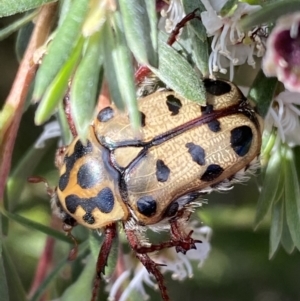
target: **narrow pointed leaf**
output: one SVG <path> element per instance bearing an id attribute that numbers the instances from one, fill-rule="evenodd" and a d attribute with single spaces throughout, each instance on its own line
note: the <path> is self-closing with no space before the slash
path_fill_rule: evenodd
<path id="1" fill-rule="evenodd" d="M 112 246 L 105 269 L 105 274 L 106 278 L 107 278 L 111 277 L 114 271 L 117 264 L 118 254 L 118 245 L 119 241 L 118 238 L 113 240 Z M 90 232 L 89 238 L 89 242 L 91 253 L 96 261 L 99 255 L 99 252 L 103 242 L 103 236 L 99 236 L 99 234 L 95 232 Z"/>
<path id="2" fill-rule="evenodd" d="M 63 142 L 63 145 L 69 145 L 71 142 L 73 138 L 70 129 L 66 116 L 63 104 L 61 101 L 58 106 L 58 110 L 56 115 L 57 117 L 57 119 L 60 125 L 62 142 Z"/>
<path id="3" fill-rule="evenodd" d="M 69 261 L 67 256 L 65 256 L 65 258 L 61 260 L 53 270 L 49 273 L 47 277 L 41 284 L 38 289 L 34 294 L 28 301 L 39 301 L 41 297 L 44 293 L 51 282 L 57 277 L 58 277 L 61 272 L 61 270 L 71 261 Z M 86 253 L 88 246 L 87 242 L 83 242 L 79 247 L 78 255 L 77 256 L 76 260 L 81 261 L 84 257 Z M 77 301 L 77 298 L 72 299 Z"/>
<path id="4" fill-rule="evenodd" d="M 145 65 L 151 65 L 157 68 L 157 54 L 154 48 L 152 43 L 151 30 L 155 30 L 150 26 L 149 16 L 147 12 L 147 7 L 145 3 L 146 0 L 120 0 L 119 3 L 122 16 L 125 33 L 129 48 L 130 48 L 138 62 Z"/>
<path id="5" fill-rule="evenodd" d="M 1 300 L 5 300 L 16 301 L 14 300 L 23 301 L 27 301 L 25 290 L 23 286 L 18 272 L 9 252 L 4 244 L 2 246 L 3 253 L 2 251 L 3 256 L 4 268 L 5 269 L 7 285 L 8 289 L 9 299 L 2 299 L 3 296 L 1 294 Z"/>
<path id="6" fill-rule="evenodd" d="M 40 125 L 49 119 L 54 113 L 59 103 L 63 98 L 68 88 L 68 84 L 72 74 L 76 67 L 81 56 L 84 39 L 80 38 L 75 48 L 73 53 L 58 73 L 48 88 L 39 105 L 35 115 L 35 121 L 36 125 Z"/>
<path id="7" fill-rule="evenodd" d="M 284 202 L 277 202 L 273 205 L 272 212 L 272 220 L 270 232 L 270 242 L 269 259 L 273 258 L 274 255 L 277 250 L 280 243 L 282 232 L 283 223 L 284 207 Z"/>
<path id="8" fill-rule="evenodd" d="M 108 83 L 110 95 L 112 99 L 116 105 L 120 110 L 124 110 L 125 106 L 117 79 L 117 70 L 114 64 L 113 55 L 115 55 L 116 49 L 116 41 L 115 41 L 112 29 L 109 24 L 105 23 L 103 31 L 103 38 L 106 42 L 102 44 L 104 55 L 104 69 L 105 77 Z"/>
<path id="9" fill-rule="evenodd" d="M 182 4 L 184 8 L 185 13 L 188 14 L 192 12 L 196 9 L 199 9 L 199 14 L 204 11 L 206 11 L 206 10 L 201 0 L 182 0 Z"/>
<path id="10" fill-rule="evenodd" d="M 283 221 L 283 226 L 281 238 L 281 243 L 283 247 L 288 254 L 290 254 L 294 251 L 295 247 L 295 245 L 291 236 L 288 225 L 287 224 L 286 216 L 286 212 L 284 212 Z"/>
<path id="11" fill-rule="evenodd" d="M 54 0 L 27 0 L 23 1 L 13 0 L 1 0 L 0 3 L 0 17 L 3 17 L 27 11 L 28 10 L 36 8 L 42 5 L 48 3 L 56 1 Z"/>
<path id="12" fill-rule="evenodd" d="M 269 23 L 276 21 L 280 16 L 300 10 L 300 2 L 297 0 L 287 0 L 283 1 L 273 1 L 275 2 L 264 6 L 259 10 L 253 14 L 241 19 L 240 24 L 240 25 L 244 30 L 249 29 L 254 26 L 257 25 Z"/>
<path id="13" fill-rule="evenodd" d="M 274 96 L 277 87 L 278 81 L 278 79 L 273 77 L 266 77 L 263 72 L 263 70 L 259 71 L 253 83 L 248 95 L 249 99 L 250 99 L 256 103 L 259 114 L 263 117 L 265 117 L 267 113 Z"/>
<path id="14" fill-rule="evenodd" d="M 32 229 L 36 230 L 60 240 L 71 244 L 73 243 L 73 241 L 63 233 L 46 226 L 28 219 L 20 215 L 15 214 L 7 211 L 0 207 L 0 211 L 3 215 L 16 222 L 28 228 L 32 228 Z"/>
<path id="15" fill-rule="evenodd" d="M 33 93 L 33 99 L 36 101 L 40 100 L 47 88 L 57 75 L 62 66 L 64 65 L 74 51 L 74 47 L 76 47 L 80 34 L 81 27 L 87 12 L 89 0 L 74 0 L 70 9 L 64 21 L 58 29 L 54 38 L 50 45 L 39 69 L 36 76 L 34 92 Z"/>
<path id="16" fill-rule="evenodd" d="M 279 181 L 284 178 L 280 175 L 284 172 L 282 168 L 281 161 L 282 159 L 279 151 L 274 153 L 271 157 L 266 168 L 262 189 L 258 200 L 255 221 L 255 228 L 257 228 L 264 218 L 268 212 L 275 200 L 282 194 L 283 188 L 283 183 Z"/>
<path id="17" fill-rule="evenodd" d="M 236 8 L 239 1 L 240 0 L 228 0 L 223 6 L 221 9 L 220 14 L 223 17 L 233 14 Z"/>
<path id="18" fill-rule="evenodd" d="M 194 34 L 194 36 L 191 32 L 190 34 L 192 37 L 191 44 L 192 42 L 192 55 L 197 67 L 200 71 L 202 74 L 202 78 L 208 77 L 209 73 L 208 62 L 209 55 L 208 48 L 208 44 L 207 39 L 203 40 L 200 40 L 198 36 Z"/>
<path id="19" fill-rule="evenodd" d="M 1 235 L 0 240 L 0 294 L 4 301 L 5 300 L 9 301 L 8 285 L 6 277 L 7 277 L 6 274 L 4 267 L 4 257 L 2 245 L 3 241 Z M 1 222 L 1 214 L 0 216 L 0 224 Z M 2 232 L 2 231 L 0 232 L 1 234 Z"/>
<path id="20" fill-rule="evenodd" d="M 155 52 L 157 52 L 158 44 L 158 36 L 157 23 L 158 25 L 156 6 L 156 2 L 154 1 L 148 1 L 146 0 L 145 2 L 148 16 L 150 25 L 150 33 L 152 44 L 152 46 Z M 157 55 L 156 54 L 156 64 L 158 60 Z"/>
<path id="21" fill-rule="evenodd" d="M 160 32 L 159 41 L 159 69 L 151 68 L 152 71 L 169 87 L 180 94 L 180 95 L 189 99 L 197 102 L 201 105 L 204 105 L 206 103 L 205 94 L 205 90 L 202 82 L 200 78 L 195 71 L 186 60 L 171 47 L 166 44 L 166 35 Z"/>
<path id="22" fill-rule="evenodd" d="M 34 11 L 30 13 L 25 15 L 8 26 L 3 29 L 0 30 L 0 41 L 4 39 L 10 35 L 18 30 L 29 22 L 36 16 L 37 16 L 39 12 L 38 10 L 34 10 Z"/>
<path id="23" fill-rule="evenodd" d="M 96 102 L 99 85 L 100 68 L 103 61 L 103 56 L 100 51 L 101 45 L 102 33 L 99 31 L 90 37 L 86 51 L 77 69 L 73 79 L 70 93 L 72 102 L 71 103 L 71 107 L 72 117 L 79 136 L 84 141 L 87 135 L 87 130 L 92 120 Z"/>
<path id="24" fill-rule="evenodd" d="M 62 301 L 83 301 L 90 300 L 92 293 L 91 287 L 94 279 L 96 262 L 95 258 L 93 256 L 89 256 L 89 257 L 80 275 L 74 283 L 66 289 L 60 299 Z"/>
<path id="25" fill-rule="evenodd" d="M 16 55 L 19 62 L 21 61 L 27 48 L 29 42 L 34 28 L 34 23 L 32 22 L 30 22 L 25 25 L 18 31 L 17 38 L 15 46 Z M 31 84 L 32 86 L 31 90 L 31 94 L 30 101 L 32 96 L 34 80 Z M 27 95 L 27 98 L 29 98 L 29 95 Z"/>
<path id="26" fill-rule="evenodd" d="M 49 149 L 49 147 L 53 145 L 54 140 L 52 141 L 48 141 L 45 147 L 38 149 L 33 146 L 29 148 L 29 149 L 23 157 L 21 157 L 19 162 L 9 178 L 7 185 L 6 191 L 8 199 L 9 209 L 10 212 L 14 210 L 17 204 L 19 197 L 21 191 L 23 191 L 24 187 L 27 183 L 27 177 L 32 176 L 35 169 L 38 165 L 45 154 Z"/>
<path id="27" fill-rule="evenodd" d="M 140 114 L 138 110 L 137 103 L 135 88 L 134 77 L 134 73 L 131 61 L 131 56 L 124 36 L 121 17 L 119 13 L 115 11 L 114 16 L 115 33 L 116 43 L 116 47 L 112 54 L 113 63 L 116 70 L 117 79 L 119 87 L 123 101 L 126 105 L 129 115 L 131 122 L 131 124 L 134 129 L 138 129 L 141 123 Z"/>
<path id="28" fill-rule="evenodd" d="M 287 222 L 292 239 L 297 248 L 300 249 L 300 230 L 299 232 L 300 226 L 300 195 L 299 180 L 297 176 L 297 170 L 296 172 L 293 150 L 287 146 L 285 146 L 284 165 L 285 174 L 284 178 L 285 182 L 285 196 L 286 212 Z"/>

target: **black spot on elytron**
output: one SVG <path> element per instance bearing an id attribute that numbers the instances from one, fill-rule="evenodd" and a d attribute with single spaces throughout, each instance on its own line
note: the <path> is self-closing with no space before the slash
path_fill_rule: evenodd
<path id="1" fill-rule="evenodd" d="M 213 105 L 208 105 L 204 106 L 199 107 L 201 108 L 201 112 L 205 115 L 205 114 L 209 114 L 213 112 Z"/>
<path id="2" fill-rule="evenodd" d="M 66 169 L 65 173 L 60 176 L 58 188 L 62 191 L 67 187 L 69 181 L 70 173 L 73 168 L 76 161 L 86 155 L 92 152 L 92 145 L 90 141 L 88 140 L 86 145 L 83 145 L 81 141 L 79 140 L 75 143 L 73 155 L 69 156 L 65 156 L 64 161 L 66 165 Z"/>
<path id="3" fill-rule="evenodd" d="M 204 82 L 204 86 L 207 92 L 215 96 L 220 96 L 230 92 L 231 91 L 231 87 L 230 84 L 224 81 L 220 80 L 218 80 L 204 79 L 203 82 Z"/>
<path id="4" fill-rule="evenodd" d="M 220 125 L 220 124 L 219 120 L 215 119 L 215 120 L 210 121 L 208 124 L 209 129 L 213 132 L 219 132 L 221 130 Z"/>
<path id="5" fill-rule="evenodd" d="M 141 118 L 141 125 L 143 128 L 146 124 L 146 115 L 142 112 L 140 112 Z"/>
<path id="6" fill-rule="evenodd" d="M 77 182 L 80 187 L 84 189 L 90 188 L 97 184 L 101 179 L 101 170 L 98 162 L 94 160 L 89 160 L 89 161 L 81 166 L 77 174 Z"/>
<path id="7" fill-rule="evenodd" d="M 58 186 L 61 191 L 62 191 L 66 188 L 69 181 L 69 179 L 70 173 L 65 173 L 60 176 L 60 177 Z"/>
<path id="8" fill-rule="evenodd" d="M 176 202 L 172 202 L 168 207 L 165 212 L 164 216 L 166 217 L 170 217 L 174 216 L 177 212 L 179 207 L 179 204 L 175 201 Z"/>
<path id="9" fill-rule="evenodd" d="M 210 164 L 212 165 L 209 165 L 204 173 L 201 177 L 201 180 L 207 182 L 215 180 L 217 178 L 223 173 L 224 169 L 219 165 L 215 164 Z"/>
<path id="10" fill-rule="evenodd" d="M 74 194 L 70 195 L 65 198 L 67 211 L 68 210 L 70 213 L 74 214 L 79 206 L 81 206 L 86 212 L 86 213 L 83 217 L 83 219 L 88 217 L 87 213 L 88 214 L 92 215 L 92 211 L 96 208 L 100 210 L 101 212 L 106 213 L 110 213 L 112 210 L 114 206 L 114 197 L 111 189 L 107 187 L 105 188 L 104 188 L 99 192 L 97 196 L 88 198 L 81 198 Z"/>
<path id="11" fill-rule="evenodd" d="M 202 166 L 203 165 L 205 165 L 205 151 L 202 147 L 191 142 L 192 143 L 186 143 L 186 145 L 184 145 L 188 148 L 188 152 L 189 152 L 191 156 L 193 161 Z"/>
<path id="12" fill-rule="evenodd" d="M 155 200 L 150 196 L 142 196 L 137 202 L 137 208 L 140 213 L 148 217 L 149 217 L 153 216 L 156 212 L 157 205 Z"/>
<path id="13" fill-rule="evenodd" d="M 106 122 L 114 117 L 114 112 L 112 108 L 110 107 L 106 107 L 101 110 L 100 111 L 97 116 L 97 119 L 101 122 Z"/>
<path id="14" fill-rule="evenodd" d="M 170 172 L 170 170 L 167 165 L 165 165 L 164 161 L 159 159 L 156 163 L 156 177 L 159 182 L 166 182 L 168 179 Z"/>
<path id="15" fill-rule="evenodd" d="M 95 220 L 92 214 L 91 213 L 87 213 L 83 216 L 83 220 L 87 223 L 90 224 L 94 224 L 95 222 Z"/>
<path id="16" fill-rule="evenodd" d="M 181 107 L 182 107 L 182 103 L 181 103 L 180 99 L 177 98 L 173 95 L 168 95 L 167 98 L 166 103 L 171 114 L 173 116 L 178 114 Z"/>
<path id="17" fill-rule="evenodd" d="M 231 131 L 231 136 L 230 140 L 231 146 L 238 156 L 242 157 L 246 155 L 250 149 L 253 137 L 252 129 L 248 126 L 241 126 L 236 128 Z"/>

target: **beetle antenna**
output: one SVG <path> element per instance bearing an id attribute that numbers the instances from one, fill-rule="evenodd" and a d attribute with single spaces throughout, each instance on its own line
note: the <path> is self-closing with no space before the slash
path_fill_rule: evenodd
<path id="1" fill-rule="evenodd" d="M 40 176 L 31 176 L 27 178 L 27 181 L 30 183 L 36 184 L 39 183 L 44 183 L 44 186 L 45 184 L 47 194 L 51 197 L 54 195 L 55 191 L 53 188 L 51 188 L 47 180 L 44 178 Z"/>

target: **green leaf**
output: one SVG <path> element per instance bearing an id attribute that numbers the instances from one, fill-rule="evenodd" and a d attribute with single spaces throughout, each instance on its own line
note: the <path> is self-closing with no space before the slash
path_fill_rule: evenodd
<path id="1" fill-rule="evenodd" d="M 199 9 L 199 13 L 206 11 L 205 7 L 202 2 L 201 0 L 182 0 L 182 3 L 185 13 L 188 14 L 194 11 L 195 9 Z"/>
<path id="2" fill-rule="evenodd" d="M 262 189 L 258 200 L 255 221 L 255 230 L 259 225 L 263 219 L 266 215 L 274 202 L 282 195 L 283 189 L 283 182 L 282 184 L 283 176 L 283 171 L 281 163 L 282 159 L 279 151 L 273 153 L 268 164 L 266 168 Z"/>
<path id="3" fill-rule="evenodd" d="M 58 121 L 60 125 L 61 132 L 61 136 L 63 143 L 63 145 L 69 145 L 72 141 L 74 137 L 72 136 L 68 122 L 66 116 L 63 103 L 61 101 L 58 106 L 58 110 L 56 116 Z"/>
<path id="4" fill-rule="evenodd" d="M 81 37 L 78 42 L 73 52 L 70 57 L 58 73 L 51 84 L 50 84 L 39 105 L 35 115 L 35 121 L 36 125 L 40 125 L 49 119 L 56 109 L 59 103 L 63 98 L 68 88 L 68 83 L 71 76 L 76 67 L 81 56 L 84 39 Z"/>
<path id="5" fill-rule="evenodd" d="M 300 226 L 300 195 L 299 180 L 298 180 L 293 151 L 289 146 L 283 145 L 282 148 L 284 153 L 283 160 L 285 175 L 284 174 L 285 194 L 286 214 L 287 218 L 287 222 L 292 239 L 297 248 L 300 249 L 300 230 L 299 232 Z"/>
<path id="6" fill-rule="evenodd" d="M 123 20 L 123 24 L 128 45 L 138 62 L 144 65 L 151 65 L 157 68 L 157 53 L 152 42 L 152 39 L 157 38 L 157 29 L 150 26 L 149 14 L 147 12 L 147 8 L 145 0 L 120 0 L 119 3 L 122 16 Z M 155 6 L 153 4 L 151 8 L 155 10 Z M 153 12 L 148 12 L 152 15 L 154 15 Z"/>
<path id="7" fill-rule="evenodd" d="M 0 17 L 3 17 L 16 14 L 19 13 L 32 9 L 36 8 L 42 5 L 48 3 L 56 1 L 54 0 L 25 0 L 21 1 L 17 0 L 1 0 L 0 3 Z"/>
<path id="8" fill-rule="evenodd" d="M 101 52 L 101 42 L 103 39 L 102 32 L 98 31 L 90 37 L 85 54 L 78 67 L 74 76 L 72 83 L 70 94 L 72 100 L 71 105 L 71 115 L 73 120 L 79 137 L 84 141 L 87 135 L 87 131 L 93 117 L 97 98 L 97 93 L 99 90 L 99 82 L 100 68 L 103 62 L 103 56 Z"/>
<path id="9" fill-rule="evenodd" d="M 36 16 L 37 16 L 39 12 L 40 11 L 36 10 L 32 12 L 28 14 L 27 14 L 15 21 L 11 24 L 5 28 L 0 30 L 0 41 L 4 39 L 10 35 L 18 30 L 29 22 Z"/>
<path id="10" fill-rule="evenodd" d="M 104 69 L 105 77 L 108 83 L 110 95 L 112 99 L 116 105 L 120 110 L 124 110 L 125 106 L 120 88 L 118 84 L 117 77 L 117 66 L 114 66 L 116 59 L 112 59 L 116 51 L 116 42 L 114 39 L 114 35 L 111 27 L 106 23 L 103 28 L 103 32 L 105 43 L 102 43 L 104 55 Z"/>
<path id="11" fill-rule="evenodd" d="M 263 72 L 264 71 L 260 70 L 257 75 L 250 89 L 248 96 L 248 98 L 255 102 L 258 112 L 260 116 L 265 117 L 267 114 L 270 106 L 274 97 L 274 95 L 276 91 L 278 80 L 276 77 L 266 77 Z"/>
<path id="12" fill-rule="evenodd" d="M 36 230 L 60 240 L 71 244 L 73 243 L 73 241 L 63 233 L 41 224 L 28 219 L 22 216 L 18 215 L 14 213 L 11 213 L 7 211 L 2 207 L 0 207 L 0 213 L 12 220 L 28 228 L 32 228 L 32 229 Z"/>
<path id="13" fill-rule="evenodd" d="M 249 15 L 241 20 L 238 24 L 245 30 L 249 29 L 254 26 L 269 23 L 276 21 L 279 17 L 300 10 L 300 4 L 299 0 L 287 0 L 283 1 L 277 1 L 268 5 L 263 6 L 262 9 L 259 10 L 253 14 Z"/>
<path id="14" fill-rule="evenodd" d="M 4 237 L 8 235 L 10 222 L 8 218 L 9 217 L 4 216 L 0 211 L 0 235 L 2 235 Z M 4 192 L 3 203 L 3 207 L 4 207 L 6 211 L 9 205 L 7 194 L 7 190 L 6 188 Z"/>
<path id="15" fill-rule="evenodd" d="M 106 278 L 110 278 L 114 272 L 117 264 L 118 254 L 118 245 L 119 241 L 117 237 L 116 239 L 114 239 L 112 243 L 112 247 L 108 257 L 107 264 L 105 268 L 105 274 Z M 91 253 L 95 260 L 97 260 L 101 248 L 104 240 L 103 238 L 104 236 L 103 235 L 99 235 L 99 233 L 94 231 L 95 232 L 90 232 L 89 238 L 89 242 Z"/>
<path id="16" fill-rule="evenodd" d="M 23 191 L 25 184 L 27 184 L 27 177 L 32 176 L 35 169 L 38 165 L 45 154 L 53 144 L 54 140 L 49 140 L 43 148 L 38 149 L 33 146 L 29 148 L 29 150 L 21 157 L 19 162 L 9 178 L 6 189 L 9 207 L 10 212 L 14 210 L 17 204 L 19 199 L 20 191 Z"/>
<path id="17" fill-rule="evenodd" d="M 265 117 L 267 113 L 271 103 L 274 97 L 275 92 L 277 87 L 278 79 L 273 77 L 266 77 L 263 72 L 264 71 L 259 71 L 255 79 L 249 92 L 248 97 L 250 99 L 256 103 L 259 114 L 263 117 Z"/>
<path id="18" fill-rule="evenodd" d="M 41 284 L 37 290 L 32 297 L 27 301 L 39 301 L 41 297 L 44 293 L 51 282 L 57 277 L 58 277 L 61 272 L 62 269 L 70 262 L 66 256 L 65 258 L 61 260 L 53 270 L 49 273 L 47 277 Z M 87 242 L 83 242 L 79 247 L 78 255 L 77 256 L 76 260 L 78 261 L 82 261 L 86 253 L 88 246 Z M 76 298 L 72 299 L 75 300 L 79 300 Z M 91 290 L 90 286 L 89 289 Z"/>
<path id="19" fill-rule="evenodd" d="M 166 85 L 178 93 L 182 96 L 190 100 L 198 102 L 200 105 L 204 105 L 206 103 L 205 90 L 202 81 L 188 62 L 179 54 L 171 47 L 166 44 L 166 35 L 160 32 L 159 41 L 159 69 L 150 68 L 152 72 L 158 76 Z"/>
<path id="20" fill-rule="evenodd" d="M 72 285 L 67 288 L 63 294 L 60 299 L 62 301 L 83 301 L 90 300 L 92 295 L 92 291 L 91 288 L 95 275 L 95 271 L 96 261 L 93 256 L 89 256 L 80 276 L 77 279 Z"/>
<path id="21" fill-rule="evenodd" d="M 3 297 L 3 300 L 7 300 L 7 301 L 11 300 L 9 298 L 8 285 L 6 277 L 7 277 L 6 274 L 4 267 L 4 256 L 3 252 L 2 243 L 3 243 L 2 236 L 0 236 L 0 294 L 2 299 Z M 1 222 L 1 214 L 0 216 L 0 224 Z M 2 231 L 0 232 L 1 234 L 2 232 Z"/>
<path id="22" fill-rule="evenodd" d="M 237 9 L 237 5 L 239 1 L 240 0 L 228 0 L 223 6 L 221 9 L 220 14 L 222 17 L 229 16 L 233 14 L 234 14 L 236 7 Z"/>
<path id="23" fill-rule="evenodd" d="M 148 16 L 150 24 L 150 34 L 153 48 L 157 53 L 158 43 L 158 34 L 157 25 L 158 19 L 157 21 L 156 2 L 154 1 L 148 1 L 146 0 L 145 2 Z M 155 55 L 157 61 L 157 54 L 156 56 Z"/>
<path id="24" fill-rule="evenodd" d="M 284 202 L 277 202 L 273 205 L 272 216 L 272 220 L 270 232 L 270 242 L 269 259 L 273 258 L 274 255 L 278 248 L 281 239 L 283 222 L 284 208 Z"/>
<path id="25" fill-rule="evenodd" d="M 273 128 L 270 133 L 266 131 L 263 132 L 262 142 L 261 151 L 262 151 L 261 156 L 263 163 L 262 161 L 262 166 L 263 166 L 268 163 L 269 160 L 272 155 L 272 150 L 276 142 L 277 138 L 277 129 L 275 128 Z"/>
<path id="26" fill-rule="evenodd" d="M 88 9 L 89 0 L 74 0 L 70 9 L 64 21 L 58 29 L 54 38 L 50 45 L 39 69 L 36 76 L 34 92 L 33 93 L 33 99 L 36 101 L 40 100 L 47 88 L 57 75 L 62 66 L 64 65 L 75 50 L 75 47 L 78 47 L 78 41 L 81 32 L 80 30 Z"/>
<path id="27" fill-rule="evenodd" d="M 284 211 L 283 220 L 283 226 L 281 238 L 281 243 L 283 247 L 288 254 L 290 254 L 294 251 L 295 247 L 295 245 L 291 236 L 288 225 L 287 226 L 287 221 L 285 212 Z"/>
<path id="28" fill-rule="evenodd" d="M 137 103 L 135 88 L 134 77 L 134 73 L 131 61 L 131 56 L 128 48 L 126 42 L 122 26 L 120 13 L 116 12 L 114 14 L 115 44 L 115 48 L 109 51 L 112 51 L 112 56 L 113 64 L 117 78 L 118 84 L 121 94 L 123 101 L 126 105 L 129 115 L 133 129 L 138 129 L 141 123 L 140 114 L 138 110 Z"/>
<path id="29" fill-rule="evenodd" d="M 192 29 L 190 28 L 192 27 L 188 26 L 189 34 L 191 36 L 192 50 L 192 55 L 193 59 L 195 62 L 197 67 L 200 71 L 202 73 L 202 77 L 208 77 L 209 73 L 208 63 L 209 59 L 208 42 L 206 38 L 205 39 L 201 39 L 200 40 L 199 35 L 192 33 L 196 29 Z M 206 37 L 206 32 L 205 35 Z"/>
<path id="30" fill-rule="evenodd" d="M 1 299 L 7 301 L 5 300 L 9 300 L 13 301 L 16 300 L 21 301 L 25 301 L 27 300 L 25 291 L 20 278 L 13 261 L 11 257 L 11 255 L 9 251 L 3 243 L 2 248 L 3 260 L 4 264 L 4 268 L 6 276 L 7 285 L 9 298 L 7 299 L 3 298 L 1 294 Z"/>
<path id="31" fill-rule="evenodd" d="M 25 25 L 18 31 L 16 43 L 15 47 L 16 51 L 16 54 L 19 62 L 21 61 L 27 48 L 29 42 L 34 28 L 34 23 L 32 22 L 30 22 Z M 31 95 L 32 97 L 33 86 L 34 82 L 32 82 L 31 85 Z M 27 97 L 28 99 L 28 94 Z"/>

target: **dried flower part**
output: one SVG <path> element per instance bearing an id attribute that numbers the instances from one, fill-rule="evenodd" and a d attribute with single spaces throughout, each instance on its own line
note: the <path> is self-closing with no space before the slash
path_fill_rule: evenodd
<path id="1" fill-rule="evenodd" d="M 300 35 L 299 31 L 300 21 L 300 13 L 296 13 L 291 15 L 287 15 L 279 19 L 275 27 L 271 33 L 267 41 L 267 50 L 263 62 L 263 66 L 264 73 L 268 76 L 276 76 L 285 86 L 289 91 L 296 92 L 300 92 Z"/>

